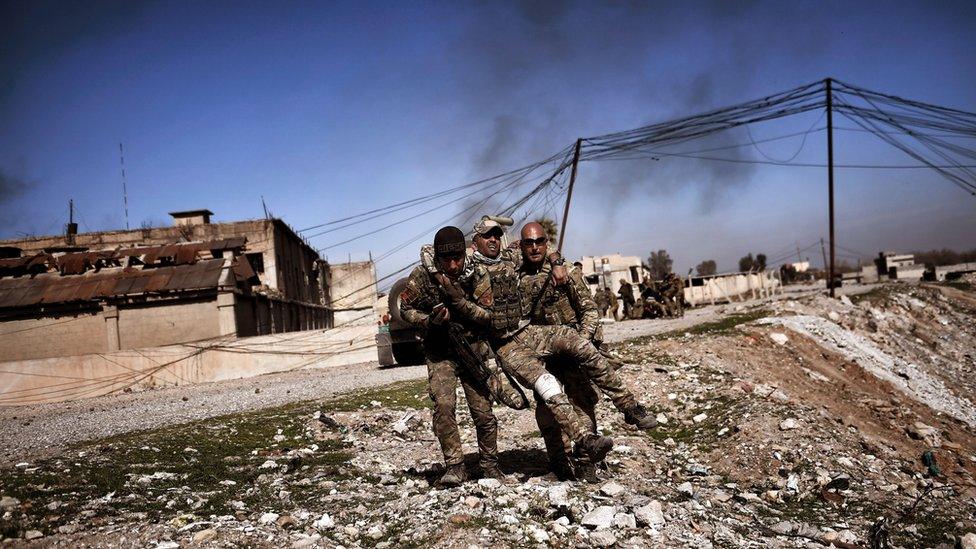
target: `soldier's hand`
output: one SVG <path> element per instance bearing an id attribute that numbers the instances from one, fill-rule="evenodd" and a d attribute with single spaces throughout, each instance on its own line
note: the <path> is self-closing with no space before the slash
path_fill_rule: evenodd
<path id="1" fill-rule="evenodd" d="M 456 302 L 464 299 L 464 291 L 457 282 L 451 279 L 442 273 L 438 273 L 435 278 L 438 282 L 443 294 L 449 298 L 451 302 Z"/>
<path id="2" fill-rule="evenodd" d="M 553 282 L 556 286 L 560 286 L 566 283 L 569 279 L 568 270 L 565 265 L 557 265 L 552 267 L 552 278 Z"/>
<path id="3" fill-rule="evenodd" d="M 450 321 L 450 316 L 449 311 L 447 307 L 442 306 L 435 309 L 429 318 L 429 322 L 434 325 L 441 326 Z"/>

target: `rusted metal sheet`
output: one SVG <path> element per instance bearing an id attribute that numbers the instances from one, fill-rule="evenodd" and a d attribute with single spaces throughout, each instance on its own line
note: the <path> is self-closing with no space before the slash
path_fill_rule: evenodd
<path id="1" fill-rule="evenodd" d="M 140 269 L 130 268 L 123 269 L 117 268 L 104 269 L 99 272 L 63 276 L 55 272 L 45 273 L 32 277 L 0 278 L 0 308 L 26 307 L 41 304 L 63 303 L 157 292 L 217 288 L 224 260 L 220 259 L 200 260 L 193 264 Z"/>

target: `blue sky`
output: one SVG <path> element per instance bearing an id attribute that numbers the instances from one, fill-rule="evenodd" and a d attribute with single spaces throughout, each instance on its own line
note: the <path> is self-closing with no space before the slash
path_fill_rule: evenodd
<path id="1" fill-rule="evenodd" d="M 262 217 L 261 195 L 274 214 L 301 228 L 489 176 L 547 157 L 579 137 L 627 129 L 754 98 L 831 76 L 863 87 L 976 112 L 976 10 L 972 3 L 762 2 L 668 3 L 616 2 L 469 3 L 7 2 L 0 10 L 5 45 L 0 52 L 0 238 L 60 232 L 71 197 L 78 206 L 82 231 L 123 227 L 118 143 L 125 143 L 130 225 L 169 223 L 167 211 L 209 207 L 220 221 Z M 656 162 L 582 164 L 567 233 L 566 254 L 574 256 L 617 252 L 645 256 L 650 250 L 667 249 L 682 271 L 709 257 L 728 271 L 745 252 L 774 253 L 826 237 L 825 169 L 717 164 L 698 160 L 668 159 Z M 837 244 L 870 255 L 882 249 L 976 248 L 976 200 L 937 175 L 918 170 L 837 170 Z M 464 202 L 447 203 L 430 215 L 322 253 L 333 260 L 380 255 L 462 208 Z M 837 162 L 876 164 L 913 163 L 867 134 L 838 130 L 835 143 Z M 788 158 L 799 150 L 795 162 L 824 162 L 824 132 L 742 150 L 743 158 Z M 773 137 L 810 128 L 819 112 L 722 136 L 724 144 Z M 323 247 L 412 214 L 422 208 L 311 239 L 313 247 Z M 416 258 L 412 244 L 377 265 L 382 275 Z M 561 215 L 561 205 L 553 204 L 547 213 Z M 804 253 L 819 262 L 819 249 Z"/>

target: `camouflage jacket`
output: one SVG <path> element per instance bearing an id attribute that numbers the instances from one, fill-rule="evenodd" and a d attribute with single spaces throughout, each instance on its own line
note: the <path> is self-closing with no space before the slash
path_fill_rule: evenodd
<path id="1" fill-rule="evenodd" d="M 527 302 L 530 321 L 534 324 L 547 325 L 568 325 L 580 332 L 586 339 L 594 339 L 600 327 L 598 307 L 582 277 L 580 270 L 575 268 L 570 270 L 568 283 L 561 286 L 555 286 L 550 279 L 551 266 L 545 262 L 541 270 L 533 273 L 524 264 L 520 272 L 520 288 L 523 300 Z"/>
<path id="2" fill-rule="evenodd" d="M 409 276 L 406 286 L 400 295 L 400 314 L 402 319 L 420 330 L 425 343 L 425 348 L 435 353 L 446 351 L 449 347 L 446 332 L 428 321 L 435 306 L 442 303 L 448 306 L 452 322 L 461 324 L 469 334 L 479 339 L 485 335 L 484 328 L 468 314 L 464 314 L 450 304 L 450 299 L 446 296 L 430 271 L 421 265 L 413 269 Z M 473 276 L 467 280 L 458 280 L 458 286 L 469 300 L 474 294 L 472 282 L 487 277 L 481 276 Z M 482 292 L 482 299 L 490 299 L 490 292 Z"/>

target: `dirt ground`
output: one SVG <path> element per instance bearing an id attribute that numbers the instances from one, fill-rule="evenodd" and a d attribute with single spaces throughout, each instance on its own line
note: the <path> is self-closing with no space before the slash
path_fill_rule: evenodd
<path id="1" fill-rule="evenodd" d="M 615 439 L 615 447 L 599 472 L 600 483 L 560 482 L 550 475 L 532 413 L 496 408 L 505 481 L 473 480 L 457 489 L 438 489 L 430 484 L 438 476 L 440 453 L 431 430 L 424 380 L 410 380 L 324 399 L 306 400 L 73 445 L 61 454 L 6 467 L 0 477 L 1 533 L 8 545 L 161 547 L 199 546 L 306 547 L 537 546 L 738 547 L 929 547 L 976 543 L 976 426 L 971 412 L 976 396 L 976 292 L 969 284 L 885 284 L 834 301 L 814 291 L 717 307 L 695 323 L 652 327 L 655 321 L 622 322 L 612 349 L 625 363 L 619 373 L 663 423 L 650 433 L 633 431 L 607 401 L 597 410 L 601 431 Z M 461 399 L 459 415 L 467 450 L 474 453 L 474 433 Z"/>

